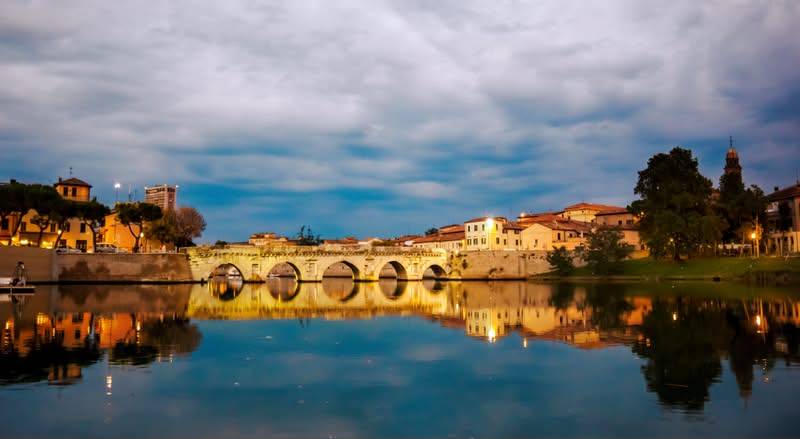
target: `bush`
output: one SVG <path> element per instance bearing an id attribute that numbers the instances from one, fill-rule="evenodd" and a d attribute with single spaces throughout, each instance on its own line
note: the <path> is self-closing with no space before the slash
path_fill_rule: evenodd
<path id="1" fill-rule="evenodd" d="M 547 261 L 559 275 L 569 275 L 575 268 L 572 257 L 563 245 L 559 248 L 555 248 L 547 254 L 546 259 Z"/>
<path id="2" fill-rule="evenodd" d="M 604 275 L 618 273 L 621 269 L 621 262 L 630 256 L 634 249 L 633 246 L 622 242 L 623 236 L 622 232 L 615 229 L 601 229 L 590 235 L 588 245 L 584 252 L 584 258 L 587 264 L 594 274 L 599 274 Z"/>

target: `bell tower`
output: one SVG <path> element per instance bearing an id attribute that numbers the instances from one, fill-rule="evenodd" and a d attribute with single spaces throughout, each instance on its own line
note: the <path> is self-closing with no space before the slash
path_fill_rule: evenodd
<path id="1" fill-rule="evenodd" d="M 732 135 L 730 138 L 730 146 L 726 156 L 726 165 L 723 172 L 727 175 L 730 174 L 736 174 L 741 180 L 742 169 L 739 162 L 739 157 L 736 151 L 733 147 Z"/>

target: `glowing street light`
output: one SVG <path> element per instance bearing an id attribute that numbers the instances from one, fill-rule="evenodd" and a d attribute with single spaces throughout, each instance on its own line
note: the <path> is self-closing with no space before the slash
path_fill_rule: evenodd
<path id="1" fill-rule="evenodd" d="M 121 184 L 119 182 L 115 182 L 114 186 L 116 194 L 115 197 L 115 204 L 118 203 L 118 199 L 119 189 L 121 188 Z"/>

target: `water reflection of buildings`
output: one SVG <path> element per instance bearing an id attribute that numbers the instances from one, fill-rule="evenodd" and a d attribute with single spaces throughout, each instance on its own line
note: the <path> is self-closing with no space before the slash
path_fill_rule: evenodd
<path id="1" fill-rule="evenodd" d="M 110 363 L 136 363 L 159 361 L 160 357 L 190 352 L 199 344 L 200 334 L 182 315 L 189 292 L 188 285 L 183 287 L 87 286 L 53 286 L 53 291 L 44 290 L 21 301 L 12 301 L 0 304 L 0 318 L 4 324 L 0 343 L 0 383 L 47 380 L 50 384 L 70 384 L 81 379 L 82 368 L 99 361 L 104 353 L 108 353 Z"/>

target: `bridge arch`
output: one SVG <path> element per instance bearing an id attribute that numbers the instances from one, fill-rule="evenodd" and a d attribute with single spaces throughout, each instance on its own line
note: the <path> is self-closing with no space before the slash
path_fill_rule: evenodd
<path id="1" fill-rule="evenodd" d="M 390 278 L 394 277 L 398 280 L 408 280 L 408 273 L 405 267 L 399 262 L 395 260 L 390 260 L 381 267 L 379 271 L 379 278 Z M 394 271 L 395 275 L 393 276 L 390 275 L 390 269 Z"/>
<path id="2" fill-rule="evenodd" d="M 267 273 L 267 278 L 282 277 L 289 277 L 292 273 L 295 279 L 299 282 L 303 280 L 301 271 L 296 265 L 291 262 L 287 261 L 279 261 L 269 267 L 269 271 Z"/>
<path id="3" fill-rule="evenodd" d="M 322 274 L 322 279 L 334 277 L 343 278 L 352 278 L 356 282 L 362 280 L 361 276 L 361 272 L 357 266 L 351 262 L 346 260 L 339 260 L 327 266 Z M 350 269 L 350 275 L 347 274 L 346 269 Z"/>
<path id="4" fill-rule="evenodd" d="M 433 264 L 428 266 L 423 273 L 422 278 L 425 279 L 443 279 L 447 277 L 447 273 L 445 269 L 441 266 L 437 264 Z"/>

